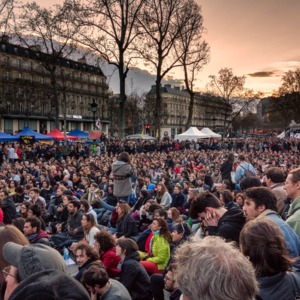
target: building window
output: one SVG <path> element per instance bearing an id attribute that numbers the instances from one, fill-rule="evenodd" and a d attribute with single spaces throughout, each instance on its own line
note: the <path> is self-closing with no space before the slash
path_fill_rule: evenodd
<path id="1" fill-rule="evenodd" d="M 13 120 L 11 119 L 4 119 L 4 132 L 6 133 L 13 134 Z"/>

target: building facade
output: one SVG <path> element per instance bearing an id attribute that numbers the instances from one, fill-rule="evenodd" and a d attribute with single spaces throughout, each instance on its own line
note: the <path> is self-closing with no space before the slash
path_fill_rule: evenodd
<path id="1" fill-rule="evenodd" d="M 166 84 L 160 88 L 161 96 L 161 137 L 170 137 L 172 138 L 177 134 L 184 132 L 185 125 L 187 120 L 190 100 L 190 96 L 188 92 L 182 89 L 178 85 L 172 88 L 170 84 Z M 223 98 L 207 94 L 196 93 L 194 99 L 194 106 L 191 126 L 199 128 L 207 127 L 216 132 L 224 132 L 224 119 L 225 111 L 231 115 L 232 109 L 224 100 Z M 156 87 L 154 84 L 147 95 L 148 116 L 151 110 L 153 113 L 154 102 L 156 98 Z M 147 122 L 150 126 L 150 133 L 154 135 L 153 129 L 154 131 L 153 117 L 151 116 Z M 227 124 L 231 121 L 231 117 L 228 117 L 226 124 Z"/>
<path id="2" fill-rule="evenodd" d="M 11 44 L 6 40 L 0 41 L 0 129 L 5 132 L 13 134 L 25 128 L 23 127 L 29 127 L 37 132 L 46 133 L 55 128 L 55 114 L 57 113 L 53 104 L 53 87 L 50 74 L 45 68 L 40 60 L 36 59 L 40 52 L 38 48 L 31 49 Z M 55 78 L 57 85 L 57 94 L 59 106 L 59 130 L 64 130 L 69 131 L 76 128 L 86 131 L 94 129 L 94 119 L 100 119 L 102 127 L 102 131 L 107 134 L 109 121 L 108 116 L 108 86 L 106 83 L 106 78 L 101 69 L 87 64 L 84 58 L 78 61 L 60 58 L 56 69 Z M 96 109 L 91 107 L 96 104 Z"/>

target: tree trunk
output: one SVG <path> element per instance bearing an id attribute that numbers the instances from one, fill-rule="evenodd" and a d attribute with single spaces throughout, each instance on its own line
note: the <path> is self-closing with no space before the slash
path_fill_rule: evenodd
<path id="1" fill-rule="evenodd" d="M 190 90 L 188 88 L 188 91 L 190 95 L 190 102 L 189 106 L 188 115 L 187 121 L 185 125 L 185 130 L 188 130 L 191 126 L 193 114 L 194 102 L 194 98 L 195 94 Z"/>
<path id="2" fill-rule="evenodd" d="M 55 118 L 54 116 L 55 122 L 55 128 L 59 129 L 59 104 L 57 92 L 56 80 L 55 75 L 55 71 L 54 71 L 52 72 L 51 73 L 51 83 L 53 91 L 53 100 L 52 107 L 54 108 Z"/>
<path id="3" fill-rule="evenodd" d="M 127 98 L 125 84 L 127 72 L 124 73 L 124 59 L 122 51 L 119 51 L 120 55 L 119 56 L 119 64 L 118 69 L 119 73 L 120 89 L 120 93 L 119 112 L 119 138 L 123 139 L 125 136 L 125 103 Z"/>

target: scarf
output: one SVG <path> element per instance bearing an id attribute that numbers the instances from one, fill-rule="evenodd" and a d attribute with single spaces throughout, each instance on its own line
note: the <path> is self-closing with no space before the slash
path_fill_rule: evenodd
<path id="1" fill-rule="evenodd" d="M 152 237 L 150 241 L 149 251 L 150 253 L 149 252 L 149 257 L 152 257 L 152 249 L 154 237 L 155 235 L 159 235 L 160 234 L 160 230 L 155 230 L 157 231 L 151 232 L 153 233 Z"/>

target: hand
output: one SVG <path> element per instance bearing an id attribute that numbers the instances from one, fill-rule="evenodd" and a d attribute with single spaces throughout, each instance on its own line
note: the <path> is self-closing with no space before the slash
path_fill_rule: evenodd
<path id="1" fill-rule="evenodd" d="M 207 212 L 205 218 L 205 220 L 203 220 L 205 225 L 208 226 L 218 226 L 218 219 L 215 212 L 209 213 L 211 212 Z"/>
<path id="2" fill-rule="evenodd" d="M 61 212 L 63 209 L 62 205 L 61 207 L 60 205 L 57 209 L 58 212 Z"/>

